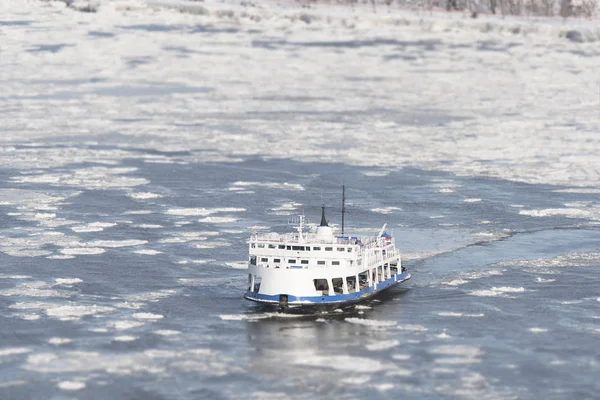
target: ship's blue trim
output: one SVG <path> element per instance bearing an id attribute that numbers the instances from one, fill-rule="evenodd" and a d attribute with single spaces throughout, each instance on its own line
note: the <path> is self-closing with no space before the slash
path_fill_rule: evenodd
<path id="1" fill-rule="evenodd" d="M 347 294 L 342 294 L 331 296 L 298 296 L 288 295 L 288 305 L 306 305 L 329 304 L 349 302 L 353 302 L 363 298 L 370 297 L 375 294 L 396 284 L 404 281 L 410 278 L 410 274 L 406 271 L 401 274 L 397 274 L 386 280 L 377 284 L 376 291 L 372 286 L 365 288 L 360 291 Z M 244 297 L 249 300 L 265 303 L 279 303 L 280 295 L 267 295 L 248 291 Z"/>

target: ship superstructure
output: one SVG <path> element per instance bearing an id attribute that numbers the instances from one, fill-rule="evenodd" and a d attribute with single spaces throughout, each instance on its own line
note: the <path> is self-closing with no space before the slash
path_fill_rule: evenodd
<path id="1" fill-rule="evenodd" d="M 396 249 L 394 238 L 385 232 L 386 224 L 376 236 L 366 237 L 347 235 L 336 235 L 325 217 L 325 207 L 323 207 L 320 225 L 311 231 L 305 231 L 305 216 L 299 216 L 296 232 L 286 234 L 270 233 L 252 236 L 249 241 L 248 288 L 245 298 L 253 301 L 272 305 L 284 310 L 303 307 L 350 304 L 364 300 L 396 284 L 408 280 L 411 276 L 401 265 L 401 253 Z"/>

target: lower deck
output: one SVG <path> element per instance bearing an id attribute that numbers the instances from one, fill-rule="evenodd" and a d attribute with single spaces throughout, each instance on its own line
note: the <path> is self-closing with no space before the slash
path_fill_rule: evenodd
<path id="1" fill-rule="evenodd" d="M 362 287 L 357 291 L 333 295 L 309 296 L 297 296 L 285 294 L 268 295 L 249 290 L 244 297 L 249 300 L 257 302 L 293 308 L 296 307 L 333 304 L 338 304 L 353 303 L 365 300 L 386 289 L 397 284 L 410 279 L 411 275 L 403 268 L 386 279 L 369 286 Z"/>

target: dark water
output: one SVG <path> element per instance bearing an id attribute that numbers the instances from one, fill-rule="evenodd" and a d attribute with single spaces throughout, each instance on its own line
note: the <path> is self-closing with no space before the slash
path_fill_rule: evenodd
<path id="1" fill-rule="evenodd" d="M 595 378 L 600 368 L 595 350 L 600 344 L 598 228 L 591 221 L 560 216 L 532 217 L 520 211 L 562 208 L 566 203 L 594 201 L 593 195 L 555 192 L 560 188 L 454 176 L 404 168 L 379 177 L 373 169 L 336 164 L 299 163 L 283 160 L 249 159 L 239 163 L 181 163 L 182 154 L 165 155 L 161 164 L 127 160 L 117 167 L 128 169 L 112 175 L 92 164 L 81 164 L 24 175 L 9 169 L 2 170 L 2 244 L 0 290 L 0 392 L 2 398 L 179 398 L 183 399 L 274 398 L 484 398 L 594 398 L 599 387 Z M 342 181 L 348 186 L 348 225 L 362 234 L 376 231 L 386 221 L 395 233 L 397 245 L 406 253 L 405 264 L 413 274 L 412 280 L 350 314 L 335 313 L 304 318 L 269 315 L 242 299 L 246 281 L 243 262 L 247 255 L 246 239 L 255 229 L 288 232 L 287 213 L 303 212 L 317 219 L 322 201 L 329 206 L 329 219 L 339 220 L 339 191 Z M 141 187 L 129 186 L 143 179 L 149 182 Z"/>

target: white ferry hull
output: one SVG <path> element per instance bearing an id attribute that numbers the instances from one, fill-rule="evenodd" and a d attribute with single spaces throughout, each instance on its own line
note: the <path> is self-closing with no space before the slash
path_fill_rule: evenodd
<path id="1" fill-rule="evenodd" d="M 401 273 L 392 275 L 391 277 L 373 286 L 366 287 L 357 292 L 345 294 L 314 296 L 298 296 L 283 294 L 269 295 L 248 291 L 244 297 L 249 300 L 259 303 L 276 307 L 284 311 L 291 309 L 295 310 L 321 308 L 344 307 L 367 300 L 394 286 L 410 279 L 411 275 L 405 271 Z"/>

